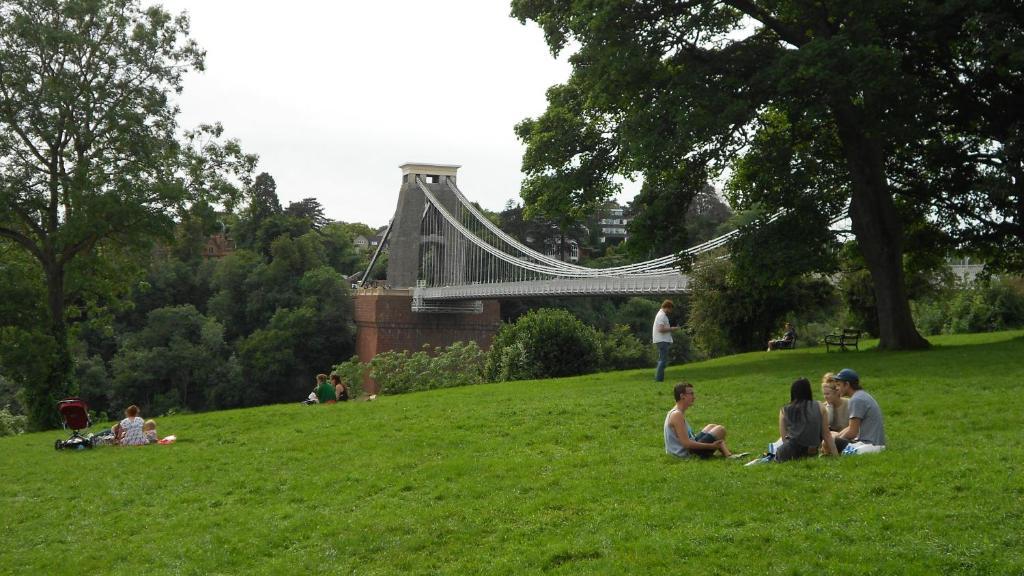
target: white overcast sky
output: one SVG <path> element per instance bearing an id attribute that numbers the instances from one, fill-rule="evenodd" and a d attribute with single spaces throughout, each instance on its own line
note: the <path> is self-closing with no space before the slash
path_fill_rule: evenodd
<path id="1" fill-rule="evenodd" d="M 522 147 L 512 129 L 519 120 L 541 114 L 546 106 L 545 89 L 568 78 L 570 65 L 552 57 L 536 24 L 523 25 L 510 16 L 509 0 L 434 0 L 318 1 L 164 0 L 157 2 L 173 13 L 185 11 L 190 15 L 192 36 L 207 52 L 206 71 L 189 75 L 179 101 L 183 128 L 220 120 L 228 136 L 240 139 L 243 149 L 261 156 L 257 170 L 273 175 L 282 204 L 308 197 L 318 198 L 330 219 L 382 226 L 394 214 L 400 182 L 399 165 L 408 162 L 459 164 L 459 184 L 464 193 L 487 209 L 501 210 L 508 199 L 519 201 Z"/>

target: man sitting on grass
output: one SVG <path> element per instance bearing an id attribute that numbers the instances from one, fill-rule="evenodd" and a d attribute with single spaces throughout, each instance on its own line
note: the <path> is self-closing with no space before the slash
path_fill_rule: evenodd
<path id="1" fill-rule="evenodd" d="M 887 443 L 882 412 L 878 403 L 872 396 L 862 389 L 859 380 L 859 375 L 852 369 L 846 368 L 841 370 L 833 376 L 832 380 L 838 383 L 840 396 L 849 397 L 849 421 L 847 426 L 842 430 L 834 434 L 836 447 L 840 454 L 849 443 L 856 441 L 883 447 Z"/>
<path id="2" fill-rule="evenodd" d="M 317 374 L 316 379 L 317 384 L 316 393 L 319 404 L 334 404 L 337 400 L 334 386 L 328 381 L 328 376 L 325 374 Z"/>
<path id="3" fill-rule="evenodd" d="M 665 452 L 681 458 L 687 458 L 691 455 L 695 455 L 701 458 L 709 458 L 717 451 L 727 457 L 733 457 L 725 443 L 726 429 L 718 424 L 709 424 L 704 427 L 701 432 L 695 435 L 685 417 L 685 412 L 695 401 L 693 386 L 685 382 L 681 382 L 674 387 L 673 392 L 676 404 L 667 414 L 664 425 Z"/>

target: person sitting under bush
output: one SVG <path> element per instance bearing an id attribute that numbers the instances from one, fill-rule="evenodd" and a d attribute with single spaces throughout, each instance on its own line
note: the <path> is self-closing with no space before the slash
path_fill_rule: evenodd
<path id="1" fill-rule="evenodd" d="M 664 423 L 664 439 L 666 452 L 680 458 L 687 458 L 692 454 L 704 459 L 709 458 L 717 451 L 727 458 L 733 456 L 725 442 L 726 430 L 724 426 L 717 424 L 709 424 L 704 427 L 701 432 L 695 435 L 685 417 L 685 411 L 696 401 L 692 384 L 685 382 L 681 382 L 674 387 L 673 394 L 676 404 L 667 414 Z"/>
<path id="2" fill-rule="evenodd" d="M 318 374 L 316 377 L 317 386 L 316 391 L 317 399 L 320 404 L 330 404 L 335 403 L 337 399 L 334 386 L 328 381 L 328 376 L 325 374 Z"/>
<path id="3" fill-rule="evenodd" d="M 339 375 L 333 372 L 330 376 L 331 383 L 334 387 L 336 398 L 338 402 L 347 401 L 350 399 L 348 389 L 348 387 Z"/>
<path id="4" fill-rule="evenodd" d="M 784 326 L 784 332 L 780 339 L 769 340 L 767 351 L 782 349 L 791 349 L 794 347 L 797 335 L 791 324 L 787 321 Z"/>

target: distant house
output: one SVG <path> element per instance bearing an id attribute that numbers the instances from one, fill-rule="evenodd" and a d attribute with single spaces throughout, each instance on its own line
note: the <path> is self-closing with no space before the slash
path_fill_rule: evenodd
<path id="1" fill-rule="evenodd" d="M 212 234 L 207 240 L 203 253 L 203 258 L 208 259 L 212 258 L 217 259 L 223 258 L 236 250 L 235 242 L 224 234 Z"/>
<path id="2" fill-rule="evenodd" d="M 580 262 L 580 247 L 578 242 L 573 239 L 567 239 L 564 259 L 560 255 L 561 238 L 547 238 L 544 243 L 545 247 L 544 251 L 546 255 L 555 257 L 567 262 L 576 263 Z"/>
<path id="3" fill-rule="evenodd" d="M 367 250 L 370 246 L 370 240 L 362 235 L 357 235 L 353 242 L 354 247 L 359 251 L 363 251 Z"/>
<path id="4" fill-rule="evenodd" d="M 598 222 L 600 229 L 600 242 L 608 244 L 618 244 L 628 239 L 628 225 L 631 219 L 626 213 L 625 208 L 620 205 L 616 202 L 610 202 L 606 207 L 603 215 Z"/>
<path id="5" fill-rule="evenodd" d="M 384 238 L 384 234 L 387 229 L 387 226 L 383 226 L 376 230 L 376 234 L 371 238 L 369 240 L 369 244 L 370 248 L 375 249 L 380 245 Z"/>

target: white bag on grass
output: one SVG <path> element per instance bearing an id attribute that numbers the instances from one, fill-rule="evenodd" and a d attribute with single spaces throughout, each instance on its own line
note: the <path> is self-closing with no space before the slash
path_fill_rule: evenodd
<path id="1" fill-rule="evenodd" d="M 842 455 L 855 455 L 882 452 L 886 447 L 883 445 L 877 445 L 861 442 L 855 442 L 847 445 L 842 452 Z"/>

